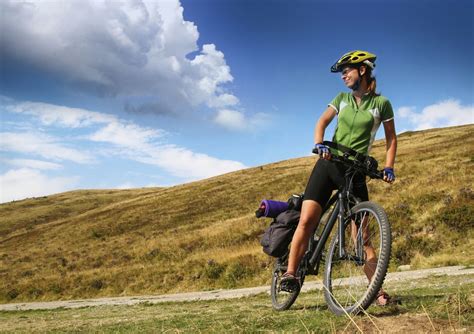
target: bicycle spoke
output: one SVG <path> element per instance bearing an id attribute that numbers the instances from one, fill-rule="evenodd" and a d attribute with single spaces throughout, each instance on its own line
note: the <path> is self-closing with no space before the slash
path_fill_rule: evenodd
<path id="1" fill-rule="evenodd" d="M 388 261 L 386 252 L 382 253 L 382 248 L 387 247 L 382 238 L 382 220 L 374 210 L 365 207 L 361 204 L 359 209 L 345 222 L 345 241 L 342 259 L 339 255 L 340 244 L 336 236 L 333 240 L 330 247 L 325 276 L 325 283 L 329 289 L 326 298 L 332 310 L 339 314 L 346 311 L 355 312 L 360 308 L 366 308 L 370 303 L 380 287 L 385 274 Z M 381 257 L 383 261 L 381 266 Z"/>

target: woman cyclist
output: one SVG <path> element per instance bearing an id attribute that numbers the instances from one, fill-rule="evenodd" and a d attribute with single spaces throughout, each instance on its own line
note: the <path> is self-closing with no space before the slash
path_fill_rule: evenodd
<path id="1" fill-rule="evenodd" d="M 333 141 L 363 154 L 368 154 L 380 123 L 384 127 L 386 143 L 386 158 L 384 172 L 384 181 L 391 183 L 395 180 L 394 166 L 397 144 L 392 106 L 386 98 L 376 93 L 376 80 L 372 73 L 375 66 L 376 55 L 368 52 L 358 50 L 344 54 L 331 68 L 331 72 L 335 73 L 340 72 L 344 83 L 352 92 L 338 94 L 329 105 L 317 122 L 314 136 L 315 146 L 320 156 L 311 174 L 306 187 L 301 213 L 300 221 L 293 237 L 288 262 L 288 268 L 281 281 L 282 286 L 290 286 L 299 285 L 299 278 L 295 276 L 298 265 L 308 246 L 310 236 L 317 226 L 323 209 L 327 203 L 333 190 L 344 184 L 344 173 L 347 168 L 331 160 L 331 154 L 328 147 L 322 144 L 326 128 L 337 115 L 337 126 L 333 137 Z M 354 180 L 354 195 L 363 201 L 368 201 L 368 192 L 364 176 L 358 175 Z M 368 263 L 377 259 L 374 250 L 370 247 L 365 247 L 367 262 L 363 270 L 370 281 L 376 269 Z M 381 289 L 376 299 L 377 305 L 385 305 L 390 302 L 390 296 Z"/>

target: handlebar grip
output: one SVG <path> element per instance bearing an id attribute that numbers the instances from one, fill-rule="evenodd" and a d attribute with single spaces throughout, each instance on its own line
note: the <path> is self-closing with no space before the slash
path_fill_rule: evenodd
<path id="1" fill-rule="evenodd" d="M 369 176 L 373 177 L 372 176 L 374 177 L 372 178 L 383 179 L 384 173 L 383 175 L 383 170 L 381 170 L 379 171 L 373 172 L 373 174 Z"/>

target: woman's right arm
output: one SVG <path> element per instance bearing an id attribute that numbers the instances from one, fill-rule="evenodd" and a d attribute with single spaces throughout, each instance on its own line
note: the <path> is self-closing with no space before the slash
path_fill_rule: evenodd
<path id="1" fill-rule="evenodd" d="M 336 110 L 333 107 L 329 106 L 321 116 L 318 121 L 315 128 L 314 138 L 315 142 L 315 146 L 323 142 L 325 130 L 336 114 Z M 318 149 L 320 157 L 327 160 L 331 160 L 331 154 L 328 148 Z"/>
<path id="2" fill-rule="evenodd" d="M 325 130 L 330 123 L 336 115 L 336 111 L 333 107 L 329 106 L 324 112 L 319 119 L 316 125 L 315 129 L 314 138 L 314 142 L 315 144 L 322 143 L 324 139 L 324 136 Z"/>

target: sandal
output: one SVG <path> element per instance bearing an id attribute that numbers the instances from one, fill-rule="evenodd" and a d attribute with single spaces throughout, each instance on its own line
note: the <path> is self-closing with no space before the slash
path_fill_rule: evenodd
<path id="1" fill-rule="evenodd" d="M 300 289 L 301 287 L 300 280 L 298 277 L 294 276 L 294 274 L 286 272 L 282 275 L 280 283 L 280 289 L 283 291 L 289 292 L 291 293 L 296 291 Z"/>
<path id="2" fill-rule="evenodd" d="M 375 302 L 377 306 L 382 306 L 382 307 L 390 305 L 398 304 L 399 302 L 399 300 L 393 297 L 392 297 L 387 293 L 381 289 L 378 293 L 376 297 Z"/>

